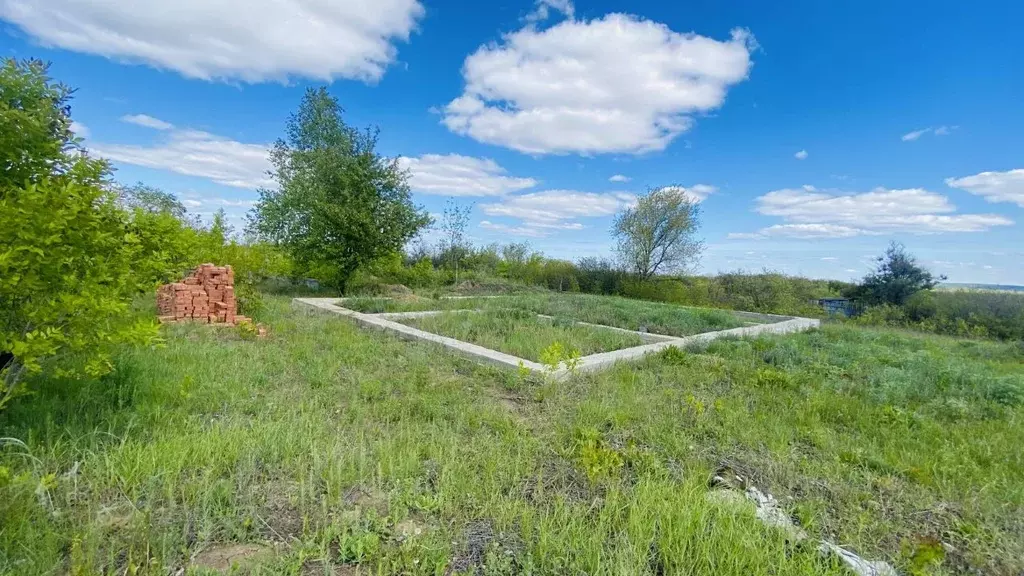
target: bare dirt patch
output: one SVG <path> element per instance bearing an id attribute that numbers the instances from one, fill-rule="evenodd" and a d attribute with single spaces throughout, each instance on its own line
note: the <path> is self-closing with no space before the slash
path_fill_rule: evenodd
<path id="1" fill-rule="evenodd" d="M 483 574 L 486 568 L 487 573 L 519 573 L 518 557 L 524 547 L 523 542 L 517 534 L 498 532 L 490 520 L 477 520 L 467 524 L 462 533 L 462 546 L 454 556 L 446 574 L 460 573 Z"/>
<path id="2" fill-rule="evenodd" d="M 249 543 L 237 543 L 235 544 L 218 545 L 206 549 L 195 556 L 191 563 L 192 567 L 202 568 L 226 572 L 235 567 L 243 568 L 251 566 L 273 555 L 273 547 Z"/>
<path id="3" fill-rule="evenodd" d="M 573 501 L 580 502 L 590 501 L 600 496 L 600 491 L 594 488 L 584 475 L 565 459 L 558 457 L 552 457 L 545 460 L 540 464 L 540 468 L 536 474 L 525 479 L 521 489 L 522 496 L 532 502 L 537 503 L 546 502 L 557 495 Z"/>
<path id="4" fill-rule="evenodd" d="M 463 535 L 465 542 L 464 548 L 453 558 L 449 568 L 449 573 L 456 572 L 465 572 L 471 569 L 475 572 L 483 565 L 488 545 L 495 539 L 495 532 L 490 522 L 484 521 L 475 521 L 467 525 Z"/>
<path id="5" fill-rule="evenodd" d="M 528 399 L 517 395 L 501 392 L 496 392 L 493 395 L 499 405 L 513 417 L 518 423 L 527 423 L 529 414 Z"/>
<path id="6" fill-rule="evenodd" d="M 373 510 L 381 517 L 387 517 L 389 510 L 388 500 L 386 495 L 371 487 L 356 486 L 351 488 L 345 493 L 344 500 L 346 504 L 350 507 L 356 508 L 360 513 Z"/>
<path id="7" fill-rule="evenodd" d="M 302 513 L 291 501 L 290 494 L 297 490 L 296 486 L 285 483 L 271 483 L 265 490 L 265 500 L 258 513 L 262 525 L 261 532 L 265 538 L 278 542 L 287 543 L 301 538 L 304 530 L 304 519 Z"/>
<path id="8" fill-rule="evenodd" d="M 413 518 L 409 518 L 400 522 L 394 526 L 393 532 L 396 540 L 403 541 L 420 536 L 429 530 L 429 526 Z"/>

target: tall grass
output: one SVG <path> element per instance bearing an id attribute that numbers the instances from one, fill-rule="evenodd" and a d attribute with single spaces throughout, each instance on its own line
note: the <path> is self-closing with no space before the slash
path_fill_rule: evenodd
<path id="1" fill-rule="evenodd" d="M 541 318 L 534 313 L 519 309 L 494 309 L 483 311 L 446 312 L 438 315 L 419 318 L 398 320 L 403 323 L 433 333 L 466 341 L 532 361 L 540 361 L 542 353 L 550 347 L 557 344 L 569 351 L 576 351 L 582 356 L 636 346 L 644 344 L 639 335 L 577 324 L 570 321 Z"/>
<path id="2" fill-rule="evenodd" d="M 580 321 L 632 330 L 645 329 L 652 333 L 674 336 L 682 336 L 743 326 L 744 322 L 728 311 L 685 307 L 661 303 L 641 301 L 625 298 L 551 292 L 539 292 L 534 294 L 506 296 L 491 298 L 437 299 L 417 297 L 398 299 L 359 298 L 347 300 L 342 304 L 348 308 L 367 313 L 462 309 L 518 309 L 568 320 Z"/>
<path id="3" fill-rule="evenodd" d="M 1021 374 L 1024 350 L 1015 345 L 920 336 L 841 325 L 793 336 L 719 342 L 556 384 L 529 380 L 452 357 L 439 348 L 361 329 L 341 317 L 298 314 L 284 298 L 270 297 L 265 315 L 271 336 L 255 342 L 203 326 L 168 326 L 165 348 L 124 351 L 113 376 L 92 382 L 44 381 L 0 416 L 0 437 L 22 440 L 0 446 L 0 574 L 168 574 L 201 559 L 204 551 L 240 541 L 268 547 L 249 569 L 257 574 L 318 574 L 358 564 L 362 573 L 465 574 L 843 574 L 842 568 L 758 522 L 750 509 L 724 506 L 708 499 L 707 479 L 723 464 L 775 495 L 812 535 L 829 537 L 864 555 L 889 559 L 903 571 L 1018 573 L 1024 568 Z M 937 564 L 928 554 L 936 541 L 948 544 Z"/>

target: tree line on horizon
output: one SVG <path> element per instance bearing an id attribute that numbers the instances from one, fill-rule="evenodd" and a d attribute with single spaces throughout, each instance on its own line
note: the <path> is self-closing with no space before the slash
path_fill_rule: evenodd
<path id="1" fill-rule="evenodd" d="M 71 131 L 71 88 L 51 79 L 43 61 L 5 59 L 0 67 L 0 251 L 0 408 L 21 392 L 26 379 L 43 373 L 59 377 L 98 377 L 113 369 L 113 353 L 123 344 L 153 344 L 159 340 L 155 322 L 132 312 L 133 301 L 205 261 L 235 266 L 241 313 L 259 317 L 261 287 L 269 278 L 315 278 L 337 291 L 372 293 L 389 283 L 428 289 L 462 281 L 502 281 L 561 290 L 636 297 L 692 305 L 789 314 L 821 314 L 812 301 L 825 296 L 850 295 L 866 307 L 863 317 L 879 323 L 924 327 L 937 332 L 1010 338 L 1024 338 L 1024 304 L 986 302 L 969 305 L 929 291 L 939 281 L 895 244 L 861 284 L 813 280 L 769 272 L 757 274 L 732 273 L 709 277 L 685 275 L 702 252 L 699 205 L 673 187 L 650 189 L 614 220 L 615 258 L 585 258 L 575 262 L 547 258 L 523 244 L 474 247 L 465 240 L 466 209 L 453 204 L 443 218 L 444 239 L 436 250 L 407 245 L 432 221 L 425 211 L 413 204 L 407 176 L 394 159 L 377 153 L 377 129 L 358 130 L 345 123 L 340 103 L 323 88 L 308 89 L 271 152 L 275 189 L 262 189 L 243 236 L 233 234 L 221 211 L 207 224 L 192 215 L 174 195 L 144 184 L 124 185 L 116 182 L 108 161 L 91 157 Z"/>

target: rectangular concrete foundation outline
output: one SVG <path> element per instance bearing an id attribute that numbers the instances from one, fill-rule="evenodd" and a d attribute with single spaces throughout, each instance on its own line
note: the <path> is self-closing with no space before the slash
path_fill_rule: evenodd
<path id="1" fill-rule="evenodd" d="M 522 367 L 535 373 L 549 375 L 557 380 L 565 379 L 575 373 L 594 372 L 609 368 L 617 362 L 637 360 L 648 354 L 659 352 L 671 346 L 682 348 L 695 343 L 707 342 L 724 337 L 743 337 L 764 334 L 784 334 L 798 332 L 818 327 L 821 323 L 817 319 L 739 312 L 734 313 L 739 317 L 768 323 L 679 337 L 633 331 L 615 327 L 581 322 L 577 324 L 638 334 L 646 344 L 582 357 L 574 371 L 563 367 L 551 373 L 544 365 L 474 344 L 420 330 L 395 321 L 393 319 L 426 317 L 449 312 L 475 312 L 471 309 L 368 314 L 348 309 L 338 305 L 348 298 L 294 298 L 294 302 L 303 306 L 348 317 L 362 326 L 391 332 L 404 339 L 428 341 L 441 345 L 462 356 L 499 367 L 514 368 Z M 551 316 L 537 315 L 546 318 Z"/>

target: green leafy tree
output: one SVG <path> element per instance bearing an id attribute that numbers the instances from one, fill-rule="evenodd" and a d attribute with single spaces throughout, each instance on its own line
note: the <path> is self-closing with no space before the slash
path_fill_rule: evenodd
<path id="1" fill-rule="evenodd" d="M 440 253 L 442 258 L 454 271 L 456 284 L 459 280 L 459 273 L 462 262 L 469 254 L 472 247 L 468 242 L 465 235 L 468 224 L 470 214 L 472 210 L 472 204 L 466 206 L 457 204 L 454 200 L 449 199 L 444 210 L 441 223 L 441 227 L 443 235 Z"/>
<path id="2" fill-rule="evenodd" d="M 68 153 L 77 146 L 72 133 L 69 103 L 73 91 L 63 84 L 50 81 L 47 64 L 38 60 L 18 60 L 6 58 L 0 67 L 0 169 L 0 190 L 36 182 L 55 174 L 64 174 L 76 163 L 75 156 Z"/>
<path id="3" fill-rule="evenodd" d="M 182 221 L 190 221 L 186 207 L 172 194 L 138 181 L 135 185 L 121 187 L 118 192 L 119 199 L 122 205 L 129 210 L 137 209 L 152 213 L 167 213 Z"/>
<path id="4" fill-rule="evenodd" d="M 694 237 L 699 226 L 700 207 L 680 186 L 649 189 L 647 193 L 639 198 L 635 206 L 625 209 L 616 216 L 613 227 L 613 234 L 618 243 L 617 251 L 625 267 L 638 275 L 641 280 L 646 280 L 660 272 L 678 272 L 686 269 L 696 262 L 703 249 L 703 242 Z"/>
<path id="5" fill-rule="evenodd" d="M 173 213 L 165 211 L 155 212 L 136 207 L 127 216 L 129 229 L 140 246 L 140 252 L 146 256 L 139 259 L 135 266 L 136 277 L 145 290 L 155 289 L 158 285 L 179 280 L 186 272 L 205 261 L 209 261 L 215 247 L 213 242 L 207 242 L 201 229 L 193 226 L 190 220 L 176 217 Z"/>
<path id="6" fill-rule="evenodd" d="M 860 285 L 853 289 L 851 294 L 853 298 L 864 304 L 871 305 L 889 304 L 902 307 L 915 293 L 931 289 L 947 278 L 943 276 L 935 277 L 929 271 L 918 264 L 914 256 L 908 253 L 903 245 L 897 242 L 892 242 L 884 254 L 876 259 L 877 265 L 875 270 L 864 277 Z"/>
<path id="7" fill-rule="evenodd" d="M 406 174 L 395 160 L 376 153 L 377 130 L 356 130 L 345 123 L 337 100 L 322 87 L 307 90 L 298 110 L 287 122 L 285 138 L 277 141 L 271 153 L 272 174 L 279 188 L 260 190 L 260 200 L 250 216 L 250 231 L 283 247 L 303 269 L 320 271 L 327 283 L 342 287 L 357 268 L 387 254 L 398 251 L 431 221 L 427 215 L 412 204 Z"/>
<path id="8" fill-rule="evenodd" d="M 71 90 L 49 81 L 45 66 L 35 61 L 17 62 L 7 60 L 0 74 L 0 115 L 3 126 L 0 155 L 7 169 L 0 178 L 0 409 L 21 391 L 26 377 L 46 371 L 53 375 L 67 377 L 100 375 L 112 369 L 111 355 L 120 343 L 151 341 L 157 333 L 153 322 L 139 322 L 129 311 L 131 299 L 139 288 L 133 264 L 144 256 L 140 243 L 118 203 L 116 194 L 105 183 L 110 172 L 106 163 L 79 152 L 71 135 L 67 99 Z M 25 138 L 8 138 L 11 130 Z"/>

